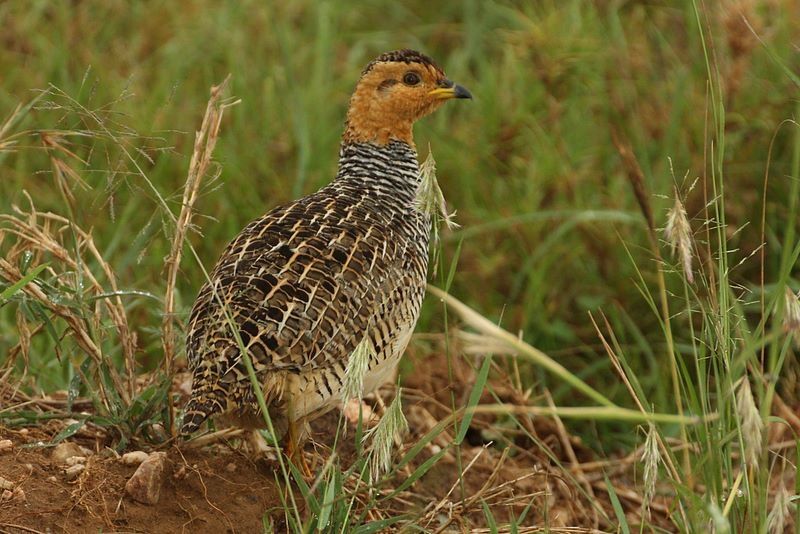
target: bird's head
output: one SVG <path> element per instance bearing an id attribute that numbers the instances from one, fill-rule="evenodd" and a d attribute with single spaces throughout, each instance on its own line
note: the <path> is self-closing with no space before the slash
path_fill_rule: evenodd
<path id="1" fill-rule="evenodd" d="M 442 70 L 428 57 L 416 51 L 405 49 L 384 53 L 366 66 L 350 100 L 344 137 L 344 142 L 369 142 L 383 146 L 395 138 L 413 146 L 412 127 L 414 122 L 438 109 L 445 101 L 456 98 L 473 98 L 465 88 L 450 81 Z"/>

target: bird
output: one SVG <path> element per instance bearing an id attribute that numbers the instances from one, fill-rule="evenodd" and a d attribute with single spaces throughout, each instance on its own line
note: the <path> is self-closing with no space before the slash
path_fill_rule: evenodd
<path id="1" fill-rule="evenodd" d="M 265 425 L 240 347 L 244 348 L 255 372 L 276 433 L 286 437 L 285 454 L 294 457 L 311 421 L 339 404 L 349 357 L 362 342 L 368 343 L 369 363 L 363 382 L 364 395 L 391 380 L 417 322 L 425 292 L 432 219 L 416 202 L 421 176 L 412 130 L 415 122 L 439 109 L 448 100 L 473 98 L 467 89 L 451 81 L 431 58 L 415 50 L 403 49 L 382 53 L 364 68 L 350 99 L 339 151 L 338 171 L 331 182 L 314 193 L 275 208 L 248 224 L 226 247 L 195 300 L 186 330 L 187 363 L 192 376 L 191 394 L 184 411 L 179 435 L 188 439 L 212 416 L 256 435 Z"/>

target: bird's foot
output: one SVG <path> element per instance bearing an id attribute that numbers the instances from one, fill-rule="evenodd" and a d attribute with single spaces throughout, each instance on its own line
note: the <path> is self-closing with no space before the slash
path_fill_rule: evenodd
<path id="1" fill-rule="evenodd" d="M 254 429 L 247 432 L 246 439 L 246 446 L 249 455 L 251 455 L 254 460 L 260 460 L 277 461 L 277 455 L 275 449 L 269 445 L 260 431 Z"/>
<path id="2" fill-rule="evenodd" d="M 291 463 L 300 469 L 305 478 L 310 479 L 315 478 L 307 461 L 302 447 L 300 444 L 300 435 L 298 431 L 296 422 L 289 422 L 287 441 L 284 452 Z"/>

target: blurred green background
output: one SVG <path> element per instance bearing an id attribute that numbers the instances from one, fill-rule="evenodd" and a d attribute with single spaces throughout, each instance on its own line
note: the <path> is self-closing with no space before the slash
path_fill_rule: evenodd
<path id="1" fill-rule="evenodd" d="M 644 223 L 611 132 L 628 139 L 643 170 L 657 226 L 662 227 L 677 187 L 693 220 L 700 220 L 704 203 L 702 177 L 710 170 L 710 127 L 706 57 L 718 73 L 725 105 L 725 191 L 732 266 L 758 249 L 764 174 L 770 172 L 767 206 L 767 284 L 781 254 L 781 237 L 794 222 L 785 217 L 796 125 L 780 125 L 797 114 L 799 91 L 790 74 L 800 72 L 800 4 L 795 0 L 731 0 L 703 3 L 701 24 L 710 44 L 704 53 L 697 18 L 690 2 L 587 1 L 340 2 L 88 1 L 12 1 L 0 2 L 0 118 L 51 88 L 14 127 L 16 150 L 0 152 L 0 212 L 8 214 L 13 203 L 27 208 L 26 190 L 38 208 L 71 217 L 81 228 L 92 229 L 101 252 L 117 272 L 122 288 L 162 295 L 172 227 L 138 170 L 142 170 L 177 214 L 196 129 L 203 116 L 210 86 L 232 74 L 230 93 L 242 102 L 227 111 L 215 156 L 222 174 L 203 188 L 196 233 L 189 237 L 207 268 L 245 223 L 276 205 L 315 190 L 333 178 L 347 100 L 364 65 L 383 50 L 412 47 L 433 56 L 451 78 L 472 90 L 474 101 L 449 106 L 417 125 L 416 140 L 423 159 L 429 144 L 437 160 L 440 183 L 462 229 L 445 234 L 445 262 L 462 241 L 452 292 L 483 314 L 547 352 L 613 399 L 621 390 L 587 313 L 604 311 L 654 404 L 670 407 L 663 342 L 657 318 L 637 288 L 636 265 L 649 285 L 655 272 Z M 160 357 L 160 306 L 145 298 L 128 298 L 131 322 L 138 331 L 142 362 Z M 77 157 L 58 154 L 86 183 L 64 178 L 74 197 L 71 208 L 60 191 L 40 131 L 51 130 Z M 178 309 L 186 315 L 202 282 L 202 271 L 187 253 L 178 285 Z M 759 262 L 752 257 L 730 272 L 743 291 L 758 290 Z M 13 309 L 0 307 L 0 355 L 17 342 Z M 42 353 L 34 358 L 41 387 L 65 387 L 57 372 L 50 378 L 44 369 L 58 364 Z M 572 392 L 536 369 L 524 369 L 525 376 L 553 387 L 557 403 L 571 401 Z M 441 308 L 428 299 L 418 331 L 442 331 Z M 679 350 L 690 334 L 676 326 Z M 702 223 L 694 226 L 700 243 L 705 238 Z M 669 286 L 682 288 L 676 274 Z"/>

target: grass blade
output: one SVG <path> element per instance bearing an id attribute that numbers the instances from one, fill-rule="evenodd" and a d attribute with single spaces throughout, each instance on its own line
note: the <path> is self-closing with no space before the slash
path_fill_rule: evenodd
<path id="1" fill-rule="evenodd" d="M 488 379 L 488 375 L 492 360 L 491 356 L 486 356 L 484 360 L 473 387 L 470 393 L 465 413 L 460 425 L 458 433 L 455 440 L 455 445 L 460 445 L 463 441 L 469 429 L 474 413 L 473 408 L 478 404 Z"/>
<path id="2" fill-rule="evenodd" d="M 630 534 L 630 529 L 623 509 L 615 490 L 607 475 L 604 474 L 604 478 L 609 497 L 616 516 L 619 523 L 619 527 L 621 530 L 622 534 Z"/>
<path id="3" fill-rule="evenodd" d="M 8 300 L 26 285 L 35 279 L 42 271 L 48 267 L 49 263 L 44 263 L 34 268 L 31 272 L 27 274 L 18 281 L 0 292 L 0 300 Z"/>

